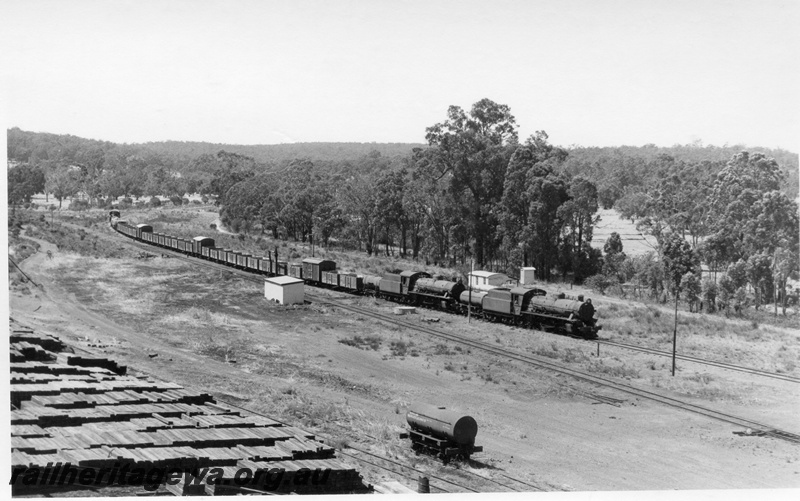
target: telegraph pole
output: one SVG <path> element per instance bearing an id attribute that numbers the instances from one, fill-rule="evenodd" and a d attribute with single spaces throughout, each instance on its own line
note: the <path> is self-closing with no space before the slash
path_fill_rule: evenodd
<path id="1" fill-rule="evenodd" d="M 677 332 L 678 310 L 678 301 L 679 293 L 676 287 L 675 296 L 676 294 L 675 303 L 675 310 L 674 325 L 673 340 L 672 363 L 672 376 L 676 375 L 675 374 L 676 364 L 676 348 Z"/>
<path id="2" fill-rule="evenodd" d="M 472 305 L 471 300 L 471 281 L 472 273 L 474 273 L 474 259 L 475 258 L 471 259 L 471 272 L 468 276 L 468 288 L 469 286 L 468 293 L 468 325 L 471 321 L 471 309 Z"/>

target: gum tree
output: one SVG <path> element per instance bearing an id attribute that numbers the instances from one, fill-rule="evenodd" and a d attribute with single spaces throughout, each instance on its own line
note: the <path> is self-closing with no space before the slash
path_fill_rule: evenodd
<path id="1" fill-rule="evenodd" d="M 662 244 L 661 255 L 666 278 L 673 289 L 675 298 L 675 317 L 673 336 L 672 374 L 674 377 L 675 371 L 675 360 L 676 352 L 678 303 L 683 277 L 688 274 L 696 272 L 699 267 L 699 262 L 696 254 L 689 243 L 677 233 L 671 233 L 665 237 Z"/>
<path id="2" fill-rule="evenodd" d="M 508 106 L 499 104 L 487 99 L 483 99 L 473 105 L 469 113 L 457 106 L 449 106 L 447 121 L 426 128 L 426 139 L 434 152 L 432 160 L 439 173 L 439 179 L 447 179 L 449 191 L 454 200 L 461 200 L 464 204 L 460 208 L 467 231 L 474 241 L 473 253 L 478 264 L 482 266 L 493 251 L 493 229 L 497 222 L 493 211 L 503 194 L 503 183 L 509 159 L 518 142 L 517 126 Z"/>

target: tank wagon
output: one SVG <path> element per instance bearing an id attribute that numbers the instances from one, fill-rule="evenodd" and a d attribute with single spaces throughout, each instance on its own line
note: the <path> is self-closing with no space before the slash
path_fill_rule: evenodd
<path id="1" fill-rule="evenodd" d="M 409 270 L 385 274 L 381 277 L 365 275 L 337 270 L 335 261 L 307 258 L 300 263 L 290 263 L 278 260 L 277 250 L 274 258 L 268 253 L 264 258 L 233 250 L 216 247 L 214 239 L 206 237 L 180 238 L 156 232 L 147 224 L 133 225 L 115 215 L 111 220 L 111 226 L 120 233 L 134 239 L 156 246 L 172 249 L 191 256 L 267 276 L 290 275 L 301 279 L 309 285 L 346 291 L 350 293 L 371 295 L 397 302 L 465 314 L 469 311 L 475 316 L 491 321 L 558 331 L 590 339 L 596 338 L 600 329 L 591 300 L 581 296 L 571 297 L 564 294 L 548 295 L 545 290 L 528 287 L 501 287 L 486 291 L 468 290 L 461 281 L 451 281 L 435 278 L 426 272 Z"/>
<path id="2" fill-rule="evenodd" d="M 471 290 L 465 290 L 460 295 L 458 301 L 458 311 L 463 314 L 467 314 L 469 310 L 474 314 L 481 315 L 484 298 L 488 295 L 488 291 Z"/>
<path id="3" fill-rule="evenodd" d="M 362 280 L 363 286 L 362 292 L 366 294 L 374 295 L 378 294 L 380 290 L 379 288 L 382 277 L 375 276 L 369 275 L 365 275 Z"/>
<path id="4" fill-rule="evenodd" d="M 446 464 L 452 459 L 468 460 L 472 454 L 483 450 L 482 446 L 475 446 L 475 440 L 478 430 L 478 425 L 474 418 L 454 410 L 449 410 L 445 407 L 419 403 L 410 405 L 406 418 L 410 429 L 408 436 L 412 444 L 412 449 L 417 453 L 425 453 L 433 455 L 440 459 Z"/>
<path id="5" fill-rule="evenodd" d="M 428 305 L 432 307 L 448 310 L 454 310 L 458 300 L 465 289 L 464 283 L 441 280 L 436 280 L 432 278 L 418 278 L 414 287 L 413 293 L 416 297 L 416 303 Z"/>

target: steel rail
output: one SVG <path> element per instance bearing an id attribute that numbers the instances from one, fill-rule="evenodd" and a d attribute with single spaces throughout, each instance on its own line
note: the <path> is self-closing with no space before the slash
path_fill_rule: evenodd
<path id="1" fill-rule="evenodd" d="M 495 355 L 570 376 L 576 379 L 613 389 L 625 393 L 724 422 L 745 428 L 755 429 L 764 435 L 800 444 L 800 434 L 790 432 L 778 429 L 772 426 L 686 402 L 650 391 L 614 381 L 598 376 L 569 368 L 559 364 L 521 353 L 496 347 L 490 344 L 470 339 L 459 335 L 446 333 L 425 326 L 408 323 L 386 315 L 350 305 L 328 298 L 323 298 L 314 294 L 305 293 L 308 297 L 318 297 L 318 302 L 325 303 L 386 322 L 401 326 L 442 339 L 472 347 Z M 157 247 L 194 263 L 199 261 L 212 268 L 229 270 L 249 280 L 261 282 L 261 279 L 246 271 L 188 256 L 171 249 Z M 149 244 L 131 239 L 144 247 Z"/>
<path id="2" fill-rule="evenodd" d="M 775 373 L 759 369 L 736 365 L 725 362 L 718 361 L 700 358 L 682 354 L 676 354 L 677 359 L 700 364 L 762 376 L 786 381 L 796 383 L 800 383 L 800 378 L 786 374 Z M 607 340 L 591 340 L 600 344 L 607 345 L 640 352 L 648 353 L 660 356 L 671 357 L 673 353 L 637 345 L 633 345 Z"/>
<path id="3" fill-rule="evenodd" d="M 268 415 L 231 402 L 221 398 L 216 398 L 216 401 L 227 406 L 248 412 L 248 413 L 264 417 L 286 426 L 299 427 L 295 424 L 289 423 L 277 419 L 273 416 Z M 342 451 L 337 452 L 352 457 L 357 460 L 375 467 L 387 470 L 411 481 L 416 481 L 413 477 L 408 476 L 383 466 L 349 454 Z M 92 351 L 79 346 L 70 346 L 75 350 L 91 355 L 97 355 Z M 156 377 L 149 373 L 140 369 L 135 369 L 136 372 L 151 377 Z M 431 477 L 446 483 L 451 483 L 457 486 L 455 483 L 428 475 Z M 445 493 L 451 492 L 437 486 L 431 486 Z M 370 454 L 366 451 L 350 446 L 351 449 Z M 326 441 L 330 441 L 330 438 L 317 434 L 317 436 L 322 436 Z M 420 473 L 425 473 L 418 470 L 414 470 Z M 414 468 L 401 465 L 411 469 Z"/>
<path id="4" fill-rule="evenodd" d="M 766 371 L 761 369 L 749 367 L 682 354 L 677 354 L 675 358 L 685 361 L 730 370 L 796 383 L 800 383 L 800 377 Z M 602 339 L 586 340 L 582 338 L 574 336 L 565 336 L 578 339 L 641 352 L 648 353 L 659 356 L 671 357 L 672 353 L 642 346 L 628 344 Z M 169 251 L 187 259 L 192 257 L 178 252 L 173 249 L 158 246 L 159 249 Z M 234 268 L 234 270 L 239 271 L 242 276 L 251 275 L 251 272 Z M 133 240 L 146 248 L 153 247 L 145 242 Z M 231 268 L 223 264 L 209 262 L 209 264 L 216 264 L 223 266 L 230 270 Z M 443 313 L 451 313 L 453 312 L 440 311 Z"/>
<path id="5" fill-rule="evenodd" d="M 747 428 L 753 428 L 767 435 L 800 444 L 800 435 L 777 429 L 772 426 L 686 402 L 627 384 L 620 383 L 598 376 L 569 368 L 559 364 L 528 355 L 496 347 L 490 344 L 470 339 L 459 335 L 447 333 L 423 326 L 413 324 L 392 318 L 382 314 L 327 299 L 318 299 L 319 302 L 325 303 L 386 322 L 416 330 L 438 338 L 461 344 L 493 354 L 502 358 L 506 358 L 571 376 L 577 379 L 664 404 L 668 406 L 685 410 L 731 424 Z"/>

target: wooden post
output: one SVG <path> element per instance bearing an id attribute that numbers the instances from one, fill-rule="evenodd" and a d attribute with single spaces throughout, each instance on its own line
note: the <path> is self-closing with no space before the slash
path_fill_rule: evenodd
<path id="1" fill-rule="evenodd" d="M 776 281 L 774 289 L 774 300 L 775 304 L 774 313 L 775 318 L 777 318 L 778 314 L 778 285 L 777 281 Z"/>
<path id="2" fill-rule="evenodd" d="M 677 330 L 678 308 L 678 302 L 679 294 L 676 289 L 675 296 L 676 294 L 675 305 L 675 316 L 673 338 L 672 366 L 672 370 L 671 372 L 673 377 L 675 375 L 676 363 L 676 350 Z"/>
<path id="3" fill-rule="evenodd" d="M 469 289 L 468 296 L 468 325 L 471 321 L 471 311 L 472 307 L 471 298 L 471 284 L 470 280 L 471 276 L 469 274 L 468 277 L 468 285 Z M 471 262 L 471 269 L 473 273 L 474 271 L 474 259 L 472 259 Z"/>
<path id="4" fill-rule="evenodd" d="M 429 481 L 428 477 L 422 476 L 420 476 L 418 480 L 418 493 L 430 493 L 430 490 Z"/>

